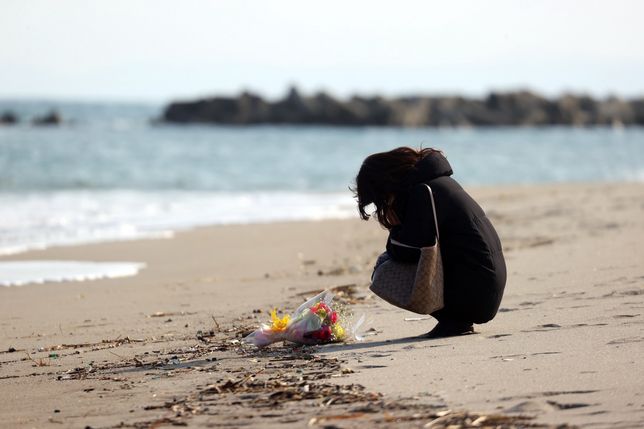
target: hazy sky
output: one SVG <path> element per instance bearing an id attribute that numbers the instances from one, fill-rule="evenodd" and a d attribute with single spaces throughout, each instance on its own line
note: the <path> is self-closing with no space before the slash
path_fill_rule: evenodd
<path id="1" fill-rule="evenodd" d="M 280 96 L 291 82 L 307 92 L 322 89 L 343 96 L 356 92 L 393 94 L 455 92 L 478 95 L 492 89 L 530 88 L 551 95 L 568 89 L 602 95 L 612 92 L 627 96 L 644 95 L 644 1 L 539 0 L 405 1 L 290 1 L 104 0 L 3 0 L 0 15 L 0 98 L 31 97 L 63 97 L 69 99 L 117 99 L 158 101 L 216 93 L 233 94 L 245 87 L 270 97 Z"/>

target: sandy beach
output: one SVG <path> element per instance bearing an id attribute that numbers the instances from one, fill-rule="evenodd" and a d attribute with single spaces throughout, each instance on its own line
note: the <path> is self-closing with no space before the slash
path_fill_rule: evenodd
<path id="1" fill-rule="evenodd" d="M 87 428 L 188 426 L 203 427 L 433 427 L 513 427 L 561 425 L 609 428 L 644 427 L 644 368 L 640 360 L 644 349 L 644 185 L 623 183 L 480 188 L 470 190 L 495 224 L 503 242 L 509 277 L 500 312 L 491 323 L 475 326 L 478 334 L 430 341 L 413 338 L 432 329 L 434 321 L 390 306 L 368 292 L 372 264 L 384 246 L 386 234 L 374 221 L 337 220 L 211 227 L 176 234 L 175 238 L 61 247 L 4 257 L 0 260 L 69 260 L 142 262 L 147 266 L 138 275 L 119 279 L 0 287 L 0 427 L 72 427 Z M 300 348 L 276 344 L 260 352 L 241 347 L 238 340 L 268 318 L 269 309 L 293 310 L 305 297 L 331 287 L 356 314 L 367 313 L 366 336 L 363 342 Z"/>

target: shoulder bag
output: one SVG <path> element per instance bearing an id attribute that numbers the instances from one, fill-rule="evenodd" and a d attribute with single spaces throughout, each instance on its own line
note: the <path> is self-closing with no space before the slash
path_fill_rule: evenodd
<path id="1" fill-rule="evenodd" d="M 436 240 L 434 245 L 420 248 L 420 257 L 417 264 L 396 262 L 390 259 L 379 265 L 374 274 L 370 288 L 372 292 L 391 304 L 410 311 L 421 314 L 430 314 L 444 307 L 444 290 L 443 269 L 439 244 L 439 233 L 435 205 L 432 191 L 430 186 L 426 185 L 431 202 L 436 231 Z M 396 245 L 417 248 L 394 241 L 391 242 Z"/>

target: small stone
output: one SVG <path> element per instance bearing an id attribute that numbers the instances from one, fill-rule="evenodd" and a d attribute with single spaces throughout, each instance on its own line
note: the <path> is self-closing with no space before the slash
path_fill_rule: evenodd
<path id="1" fill-rule="evenodd" d="M 9 347 L 7 351 L 8 353 L 12 353 L 16 351 L 17 350 L 13 347 Z"/>

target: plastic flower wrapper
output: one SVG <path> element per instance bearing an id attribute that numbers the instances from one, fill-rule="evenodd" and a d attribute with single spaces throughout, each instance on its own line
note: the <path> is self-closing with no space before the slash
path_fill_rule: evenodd
<path id="1" fill-rule="evenodd" d="M 292 315 L 287 315 L 281 318 L 277 316 L 277 310 L 271 311 L 271 323 L 264 325 L 243 339 L 243 343 L 252 344 L 258 347 L 263 347 L 276 342 L 288 341 L 300 344 L 319 344 L 344 341 L 351 339 L 357 339 L 356 331 L 364 320 L 364 315 L 353 325 L 349 327 L 349 317 L 347 313 L 332 303 L 334 296 L 333 292 L 325 291 L 306 301 Z"/>

